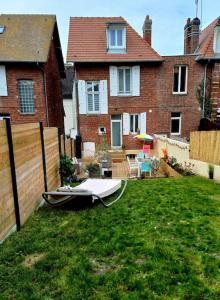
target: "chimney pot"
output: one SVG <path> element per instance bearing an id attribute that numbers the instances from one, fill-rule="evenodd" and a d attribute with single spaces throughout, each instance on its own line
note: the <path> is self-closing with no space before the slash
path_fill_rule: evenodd
<path id="1" fill-rule="evenodd" d="M 151 41 L 152 29 L 152 21 L 149 16 L 150 15 L 147 15 L 144 22 L 143 27 L 143 39 L 147 41 L 149 44 L 150 45 L 151 45 Z"/>

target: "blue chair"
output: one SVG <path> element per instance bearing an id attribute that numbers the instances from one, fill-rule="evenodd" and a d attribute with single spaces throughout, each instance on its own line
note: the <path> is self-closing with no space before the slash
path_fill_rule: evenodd
<path id="1" fill-rule="evenodd" d="M 141 152 L 137 154 L 137 156 L 138 158 L 143 159 L 145 158 L 145 156 L 144 152 Z"/>
<path id="2" fill-rule="evenodd" d="M 141 165 L 141 173 L 149 173 L 151 177 L 151 164 L 147 162 L 143 162 Z"/>

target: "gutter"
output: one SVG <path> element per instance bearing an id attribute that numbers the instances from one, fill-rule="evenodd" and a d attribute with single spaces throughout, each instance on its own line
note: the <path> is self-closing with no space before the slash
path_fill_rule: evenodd
<path id="1" fill-rule="evenodd" d="M 204 83 L 203 92 L 203 96 L 202 111 L 202 116 L 204 119 L 205 108 L 206 94 L 206 90 L 207 74 L 207 68 L 209 63 L 209 59 L 205 65 L 204 72 Z"/>
<path id="2" fill-rule="evenodd" d="M 47 89 L 46 86 L 46 77 L 44 69 L 41 67 L 40 66 L 38 62 L 37 63 L 37 67 L 41 70 L 43 77 L 44 93 L 45 98 L 46 114 L 46 119 L 47 127 L 49 127 L 49 120 L 48 105 Z"/>

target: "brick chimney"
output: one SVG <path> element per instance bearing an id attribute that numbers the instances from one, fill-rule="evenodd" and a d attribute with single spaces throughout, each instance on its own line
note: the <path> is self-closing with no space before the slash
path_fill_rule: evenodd
<path id="1" fill-rule="evenodd" d="M 200 22 L 199 18 L 195 18 L 192 20 L 191 21 L 189 17 L 184 28 L 184 54 L 193 54 L 197 48 L 199 44 L 200 26 Z"/>
<path id="2" fill-rule="evenodd" d="M 150 15 L 147 15 L 144 22 L 143 27 L 143 36 L 144 40 L 146 40 L 149 44 L 150 45 L 151 45 L 151 41 L 152 27 L 152 21 L 149 16 Z"/>

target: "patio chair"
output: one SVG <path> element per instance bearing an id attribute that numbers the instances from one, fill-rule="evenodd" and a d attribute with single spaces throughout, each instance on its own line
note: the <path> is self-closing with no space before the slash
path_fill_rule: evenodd
<path id="1" fill-rule="evenodd" d="M 128 169 L 128 177 L 131 178 L 136 178 L 138 174 L 138 169 L 139 167 L 137 162 L 135 161 L 131 161 L 127 155 Z M 135 172 L 135 175 L 132 175 L 133 172 Z"/>
<path id="2" fill-rule="evenodd" d="M 143 162 L 141 165 L 141 174 L 146 173 L 144 174 L 149 173 L 150 177 L 151 177 L 152 174 L 151 169 L 151 163 L 149 162 Z"/>
<path id="3" fill-rule="evenodd" d="M 145 157 L 145 156 L 144 152 L 141 152 L 137 154 L 137 158 L 144 159 Z"/>

